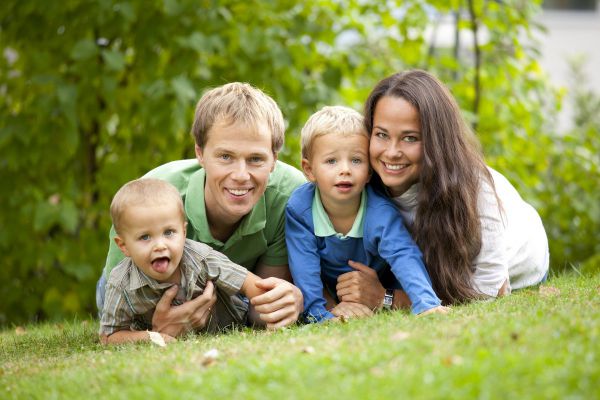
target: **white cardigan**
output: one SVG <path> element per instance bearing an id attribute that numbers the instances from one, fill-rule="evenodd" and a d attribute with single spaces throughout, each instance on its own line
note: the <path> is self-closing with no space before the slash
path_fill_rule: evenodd
<path id="1" fill-rule="evenodd" d="M 549 253 L 547 237 L 541 220 L 536 210 L 522 199 L 516 190 L 503 175 L 488 167 L 493 179 L 497 195 L 501 203 L 500 209 L 493 190 L 486 180 L 482 179 L 478 200 L 478 209 L 481 225 L 482 243 L 480 251 L 473 261 L 474 273 L 472 281 L 473 287 L 482 294 L 495 298 L 504 282 L 509 279 L 509 289 L 518 289 L 539 283 L 548 271 L 549 261 Z M 417 204 L 417 196 L 420 186 L 418 182 L 403 194 L 392 199 L 398 206 L 406 224 L 412 225 L 415 219 Z"/>

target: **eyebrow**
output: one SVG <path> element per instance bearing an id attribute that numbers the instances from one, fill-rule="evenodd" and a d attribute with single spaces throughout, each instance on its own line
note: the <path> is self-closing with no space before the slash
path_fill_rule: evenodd
<path id="1" fill-rule="evenodd" d="M 421 134 L 421 131 L 417 130 L 407 129 L 408 130 L 403 130 L 400 132 L 401 134 L 414 133 Z M 373 126 L 374 130 L 376 128 L 387 133 L 389 133 L 389 131 L 385 128 L 378 125 Z"/>
<path id="2" fill-rule="evenodd" d="M 239 152 L 235 149 L 228 148 L 222 147 L 215 147 L 213 152 L 220 153 L 226 153 L 239 154 Z M 268 156 L 269 153 L 270 155 L 270 149 L 262 151 L 259 152 L 257 151 L 251 153 L 245 156 Z"/>

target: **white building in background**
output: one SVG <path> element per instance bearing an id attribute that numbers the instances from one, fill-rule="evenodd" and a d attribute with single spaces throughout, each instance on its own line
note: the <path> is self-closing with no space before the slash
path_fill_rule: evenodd
<path id="1" fill-rule="evenodd" d="M 569 60 L 582 57 L 586 60 L 583 68 L 589 89 L 600 95 L 600 8 L 598 0 L 545 0 L 543 5 L 544 9 L 537 21 L 546 27 L 547 33 L 539 37 L 540 48 L 542 57 L 540 61 L 541 66 L 548 74 L 552 83 L 557 86 L 569 89 L 572 84 L 572 78 L 570 73 Z M 564 130 L 572 127 L 573 104 L 568 92 L 563 102 L 563 109 L 559 117 L 559 129 Z"/>
<path id="2" fill-rule="evenodd" d="M 584 57 L 585 61 L 583 69 L 589 89 L 600 95 L 600 9 L 599 0 L 544 0 L 542 13 L 536 18 L 536 22 L 547 28 L 545 33 L 540 32 L 536 37 L 541 55 L 540 63 L 542 68 L 548 75 L 552 85 L 566 90 L 566 95 L 563 99 L 563 108 L 558 116 L 557 128 L 560 132 L 572 128 L 573 116 L 572 98 L 568 95 L 573 83 L 570 67 L 570 60 Z M 469 29 L 462 29 L 456 37 L 455 16 L 451 14 L 439 15 L 432 9 L 432 19 L 437 21 L 426 30 L 426 38 L 435 47 L 449 48 L 454 47 L 458 38 L 463 57 L 472 57 L 473 34 Z M 478 33 L 479 44 L 487 43 L 489 35 L 484 27 Z M 468 13 L 463 8 L 461 17 L 464 21 L 469 18 Z"/>

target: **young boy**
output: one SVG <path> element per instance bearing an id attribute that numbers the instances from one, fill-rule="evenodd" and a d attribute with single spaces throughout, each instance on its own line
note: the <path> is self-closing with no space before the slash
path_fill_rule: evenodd
<path id="1" fill-rule="evenodd" d="M 304 318 L 310 322 L 318 322 L 335 317 L 327 308 L 324 291 L 335 299 L 337 276 L 354 270 L 348 266 L 348 261 L 358 261 L 376 270 L 381 277 L 391 269 L 392 274 L 391 283 L 394 288 L 405 290 L 412 303 L 412 313 L 419 314 L 425 312 L 447 312 L 431 287 L 431 282 L 423 263 L 421 253 L 402 223 L 399 213 L 390 201 L 366 185 L 370 177 L 369 158 L 369 137 L 364 128 L 362 116 L 357 112 L 345 107 L 325 107 L 310 117 L 301 132 L 302 168 L 310 182 L 301 186 L 292 193 L 286 208 L 286 239 L 289 257 L 289 263 L 294 282 L 301 290 L 304 296 Z M 390 308 L 392 296 L 388 293 L 382 306 Z"/>
<path id="2" fill-rule="evenodd" d="M 100 325 L 100 338 L 103 343 L 118 343 L 149 340 L 153 313 L 164 291 L 176 284 L 179 290 L 173 304 L 180 304 L 201 294 L 209 280 L 216 286 L 217 300 L 206 331 L 215 331 L 236 323 L 243 324 L 248 306 L 234 295 L 239 292 L 250 298 L 265 292 L 255 285 L 259 278 L 242 267 L 230 261 L 227 257 L 204 244 L 186 239 L 187 224 L 180 194 L 174 186 L 162 180 L 148 178 L 135 180 L 126 184 L 116 193 L 111 204 L 111 215 L 116 232 L 115 242 L 127 257 L 112 270 L 106 285 L 106 295 Z M 166 342 L 174 340 L 172 336 L 161 333 Z"/>

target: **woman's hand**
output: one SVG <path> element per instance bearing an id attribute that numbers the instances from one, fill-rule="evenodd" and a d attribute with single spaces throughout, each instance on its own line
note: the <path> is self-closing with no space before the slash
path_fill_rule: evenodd
<path id="1" fill-rule="evenodd" d="M 347 302 L 341 302 L 329 311 L 338 318 L 342 317 L 345 318 L 354 318 L 369 317 L 373 315 L 373 311 L 365 305 L 359 303 Z"/>
<path id="2" fill-rule="evenodd" d="M 433 308 L 432 308 L 421 313 L 417 315 L 420 316 L 424 316 L 432 314 L 447 314 L 452 310 L 448 307 L 444 306 L 438 306 Z"/>
<path id="3" fill-rule="evenodd" d="M 158 332 L 174 337 L 180 336 L 191 330 L 204 328 L 210 315 L 212 307 L 215 303 L 217 299 L 212 280 L 208 281 L 203 294 L 178 306 L 172 306 L 171 304 L 177 293 L 178 288 L 175 284 L 165 292 L 156 307 L 152 321 L 152 330 Z"/>
<path id="4" fill-rule="evenodd" d="M 359 303 L 366 306 L 372 311 L 381 307 L 385 293 L 385 289 L 381 284 L 375 270 L 361 263 L 349 260 L 348 265 L 355 269 L 355 271 L 345 273 L 339 276 L 336 287 L 337 296 L 340 302 L 346 302 Z"/>

